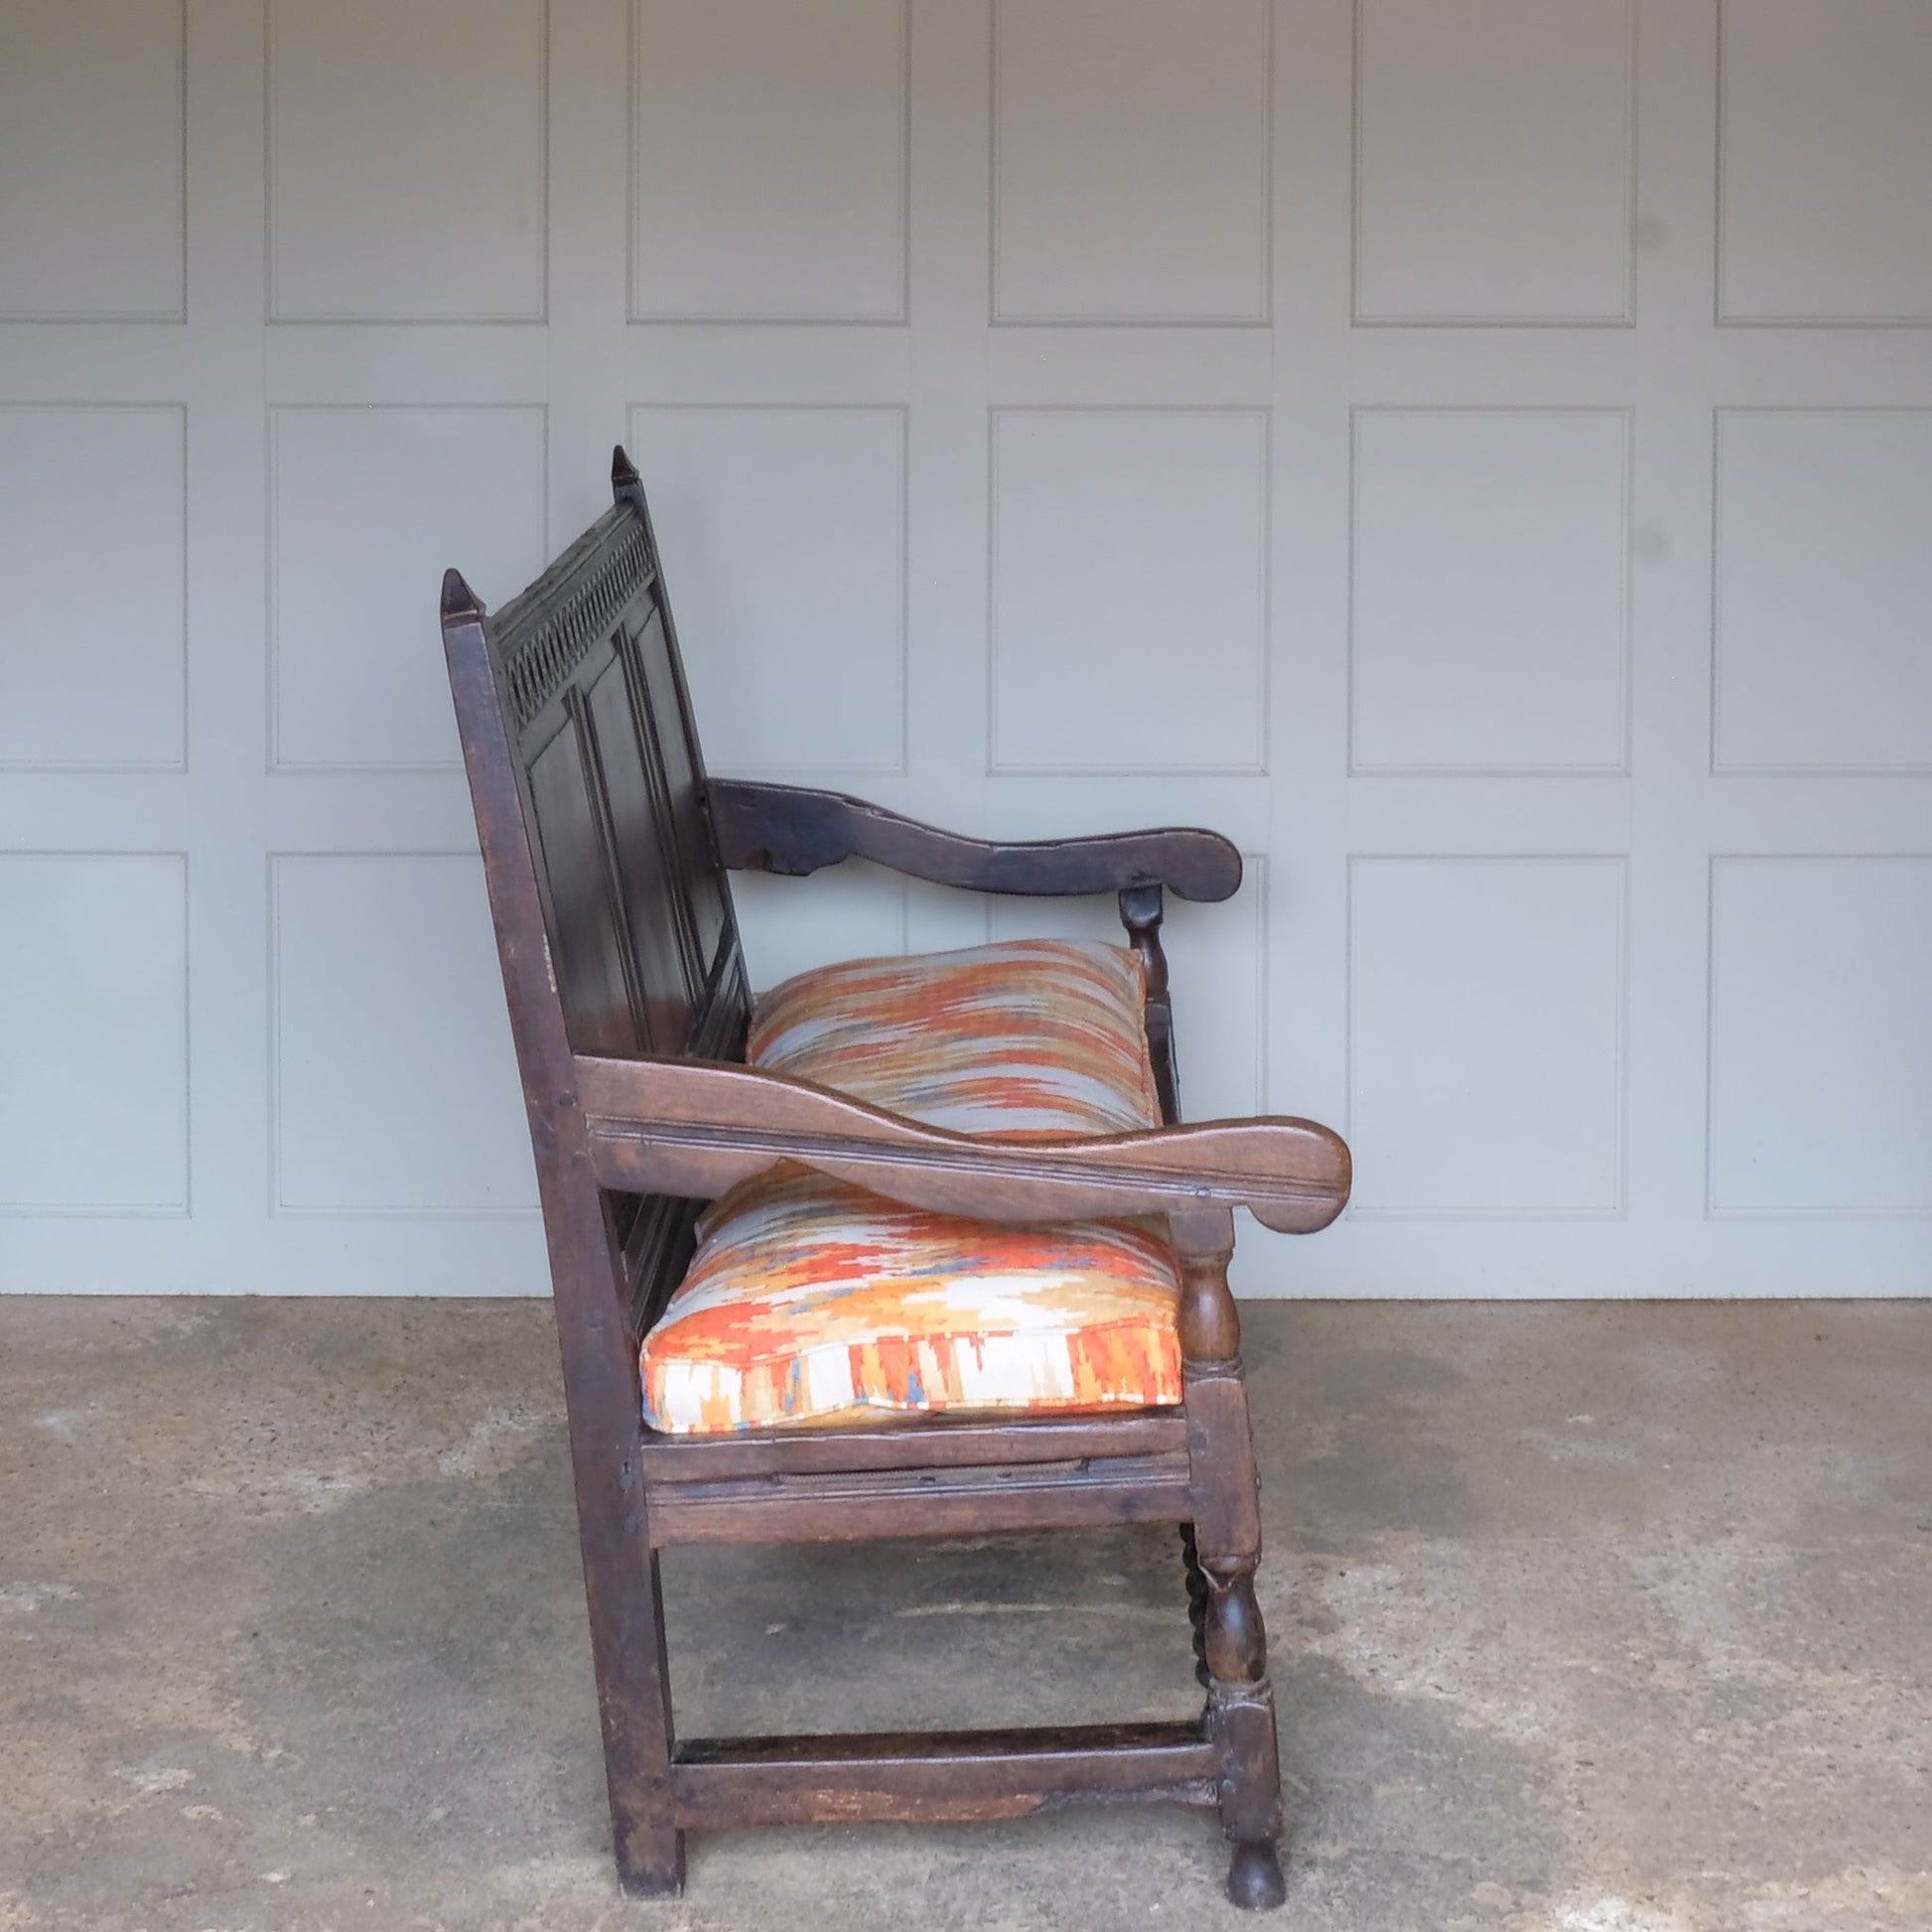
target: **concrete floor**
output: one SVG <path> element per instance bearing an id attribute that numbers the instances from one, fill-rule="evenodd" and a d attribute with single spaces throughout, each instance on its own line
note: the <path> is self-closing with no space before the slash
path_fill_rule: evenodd
<path id="1" fill-rule="evenodd" d="M 1089 1928 L 1245 1923 L 1218 1899 L 1224 1860 L 1212 1824 L 1192 1814 L 1094 1809 L 997 1827 L 825 1829 L 694 1839 L 683 1901 L 628 1904 L 612 1881 L 553 1333 L 542 1303 L 0 1301 L 0 1932 L 325 1928 Z M 1289 1909 L 1266 1923 L 1311 1932 L 1920 1932 L 1932 1912 L 1932 1304 L 1802 1306 L 1254 1306 L 1247 1322 L 1271 1547 L 1263 1570 L 1292 1811 Z M 1194 1703 L 1178 1567 L 1170 1534 L 1134 1531 L 1065 1539 L 676 1555 L 667 1561 L 672 1652 L 686 1730 L 1180 1715 Z"/>

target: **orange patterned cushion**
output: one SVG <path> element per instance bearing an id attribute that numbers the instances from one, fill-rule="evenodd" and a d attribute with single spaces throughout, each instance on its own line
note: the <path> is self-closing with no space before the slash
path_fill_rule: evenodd
<path id="1" fill-rule="evenodd" d="M 1174 1263 L 1163 1235 L 1144 1223 L 1083 1223 L 1018 1228 L 926 1213 L 809 1173 L 772 1173 L 734 1189 L 705 1213 L 694 1263 L 641 1351 L 645 1420 L 662 1432 L 704 1434 L 766 1426 L 862 1420 L 869 1411 L 1074 1410 L 1177 1403 L 1180 1397 Z M 759 1001 L 747 1058 L 950 1130 L 1006 1139 L 1119 1133 L 1160 1123 L 1142 1020 L 1143 985 L 1138 957 L 1117 947 L 1032 939 L 931 956 L 841 963 L 796 977 Z"/>

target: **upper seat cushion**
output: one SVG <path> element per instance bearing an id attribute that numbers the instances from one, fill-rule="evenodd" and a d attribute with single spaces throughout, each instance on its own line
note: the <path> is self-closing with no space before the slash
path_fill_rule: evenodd
<path id="1" fill-rule="evenodd" d="M 1063 1411 L 1172 1404 L 1181 1399 L 1174 1263 L 1163 1234 L 1150 1224 L 1099 1222 L 1017 1228 L 928 1213 L 811 1173 L 779 1171 L 736 1187 L 705 1212 L 691 1269 L 642 1346 L 645 1419 L 659 1431 L 694 1434 L 862 1419 L 868 1412 Z M 1122 947 L 1033 939 L 920 957 L 846 962 L 797 976 L 759 1000 L 747 1048 L 750 1063 L 824 1085 L 932 1125 L 998 1140 L 1116 1134 L 1161 1124 L 1143 1021 L 1144 985 L 1139 958 Z"/>
<path id="2" fill-rule="evenodd" d="M 1144 1034 L 1144 974 L 1137 954 L 1109 944 L 1023 939 L 933 955 L 843 962 L 800 974 L 758 1000 L 748 1041 L 749 1063 L 829 1087 L 935 1127 L 1008 1140 L 1052 1135 L 1105 1135 L 1158 1126 L 1161 1117 Z"/>

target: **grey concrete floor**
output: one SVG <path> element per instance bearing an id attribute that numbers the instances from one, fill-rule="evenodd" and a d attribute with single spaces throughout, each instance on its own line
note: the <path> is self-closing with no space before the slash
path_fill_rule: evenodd
<path id="1" fill-rule="evenodd" d="M 992 1827 L 820 1829 L 694 1839 L 684 1900 L 626 1903 L 613 1884 L 550 1311 L 542 1303 L 0 1301 L 0 1932 L 379 1928 L 1114 1928 L 1245 1923 L 1218 1899 L 1223 1858 L 1212 1824 L 1195 1814 L 1096 1809 Z M 1932 1305 L 1250 1306 L 1248 1342 L 1271 1547 L 1263 1568 L 1292 1816 L 1288 1909 L 1266 1923 L 1307 1932 L 1922 1932 L 1932 1912 Z M 673 1667 L 687 1731 L 1180 1715 L 1194 1706 L 1177 1560 L 1165 1532 L 699 1554 L 667 1558 Z"/>

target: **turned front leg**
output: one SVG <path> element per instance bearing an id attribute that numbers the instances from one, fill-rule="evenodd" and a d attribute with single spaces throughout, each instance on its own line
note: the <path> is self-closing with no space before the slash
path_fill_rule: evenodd
<path id="1" fill-rule="evenodd" d="M 1268 1682 L 1265 1627 L 1253 1585 L 1261 1546 L 1258 1493 L 1247 1401 L 1239 1354 L 1240 1326 L 1226 1274 L 1233 1246 L 1232 1213 L 1214 1208 L 1170 1216 L 1181 1281 L 1179 1324 L 1194 1511 L 1190 1553 L 1206 1587 L 1199 1628 L 1208 1691 L 1208 1723 L 1219 1749 L 1218 1797 L 1223 1830 L 1233 1849 L 1226 1890 L 1233 1904 L 1251 1909 L 1280 1905 L 1287 1894 L 1277 1849 L 1282 1827 L 1278 1745 L 1272 1693 Z"/>
<path id="2" fill-rule="evenodd" d="M 1227 1883 L 1228 1897 L 1240 1907 L 1261 1908 L 1280 1905 L 1287 1894 L 1277 1847 L 1283 1827 L 1276 1719 L 1267 1670 L 1265 1631 L 1254 1589 L 1255 1558 L 1229 1562 L 1203 1561 L 1210 1587 L 1206 1617 L 1209 1718 L 1220 1748 L 1219 1803 L 1224 1834 L 1233 1848 Z"/>

